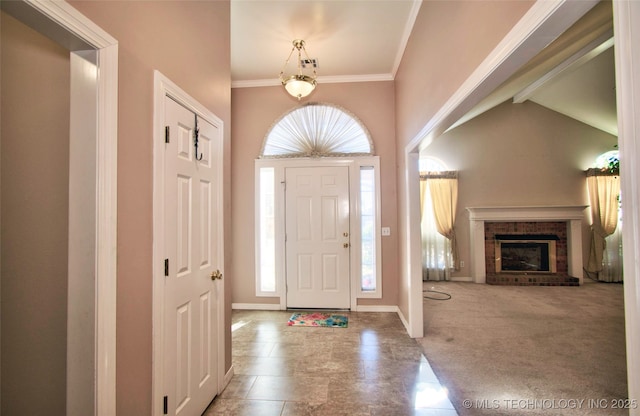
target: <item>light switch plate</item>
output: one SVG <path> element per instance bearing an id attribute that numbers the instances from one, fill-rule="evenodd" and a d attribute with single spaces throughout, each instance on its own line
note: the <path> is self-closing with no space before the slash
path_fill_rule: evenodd
<path id="1" fill-rule="evenodd" d="M 381 235 L 384 236 L 390 236 L 391 234 L 390 227 L 382 227 L 381 230 Z"/>

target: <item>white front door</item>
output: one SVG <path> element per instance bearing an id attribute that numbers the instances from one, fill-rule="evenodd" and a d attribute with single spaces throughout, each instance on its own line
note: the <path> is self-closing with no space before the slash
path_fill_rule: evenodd
<path id="1" fill-rule="evenodd" d="M 196 122 L 195 114 L 170 98 L 165 96 L 165 123 L 169 130 L 169 139 L 165 146 L 165 243 L 164 338 L 163 376 L 166 414 L 200 416 L 218 392 L 218 358 L 217 349 L 221 328 L 218 328 L 218 304 L 220 295 L 217 281 L 211 280 L 222 259 L 217 258 L 219 239 L 218 227 L 222 226 L 215 212 L 221 179 L 215 165 L 221 161 L 217 143 L 222 139 L 220 129 L 198 117 L 197 146 L 195 146 Z"/>
<path id="2" fill-rule="evenodd" d="M 348 166 L 330 167 L 286 168 L 285 176 L 286 184 L 286 274 L 287 288 L 286 305 L 291 308 L 320 308 L 345 309 L 350 307 L 350 283 L 349 189 L 349 175 Z"/>

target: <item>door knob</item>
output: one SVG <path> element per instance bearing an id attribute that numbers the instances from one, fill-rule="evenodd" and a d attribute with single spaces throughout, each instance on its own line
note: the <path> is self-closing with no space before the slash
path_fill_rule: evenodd
<path id="1" fill-rule="evenodd" d="M 222 280 L 223 276 L 219 269 L 214 271 L 212 271 L 210 275 L 212 281 L 213 280 L 218 280 L 218 279 Z"/>
<path id="2" fill-rule="evenodd" d="M 349 243 L 344 243 L 343 246 L 344 248 L 348 248 L 349 247 Z"/>

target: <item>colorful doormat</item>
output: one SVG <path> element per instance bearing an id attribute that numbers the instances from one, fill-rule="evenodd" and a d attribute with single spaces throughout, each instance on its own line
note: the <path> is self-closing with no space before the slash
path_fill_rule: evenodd
<path id="1" fill-rule="evenodd" d="M 330 314 L 318 312 L 312 313 L 295 313 L 289 318 L 288 325 L 291 326 L 324 327 L 345 328 L 348 326 L 348 320 L 347 316 Z"/>

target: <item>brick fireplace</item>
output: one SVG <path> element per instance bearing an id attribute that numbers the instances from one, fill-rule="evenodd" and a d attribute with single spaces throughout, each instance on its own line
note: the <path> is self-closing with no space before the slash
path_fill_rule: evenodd
<path id="1" fill-rule="evenodd" d="M 478 283 L 503 284 L 582 284 L 582 222 L 586 206 L 531 206 L 529 207 L 489 207 L 469 208 L 470 229 L 471 271 L 473 280 Z M 500 253 L 500 247 L 496 248 L 502 241 L 522 256 L 524 252 L 530 259 L 517 259 L 521 263 L 528 263 L 524 268 L 508 267 L 504 270 Z M 548 250 L 549 258 L 545 258 L 544 250 Z M 531 265 L 537 261 L 542 261 L 540 265 Z"/>
<path id="2" fill-rule="evenodd" d="M 486 283 L 493 284 L 511 284 L 515 285 L 534 284 L 551 284 L 558 285 L 562 283 L 572 283 L 579 284 L 577 279 L 569 278 L 567 258 L 567 223 L 562 221 L 554 222 L 535 222 L 513 221 L 485 222 L 485 251 Z M 510 250 L 502 249 L 502 245 L 514 248 Z"/>

